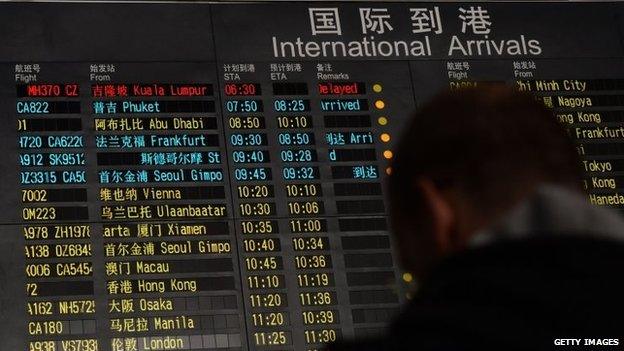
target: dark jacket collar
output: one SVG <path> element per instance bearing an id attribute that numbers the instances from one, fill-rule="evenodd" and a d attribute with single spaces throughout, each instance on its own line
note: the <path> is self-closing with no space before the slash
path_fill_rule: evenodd
<path id="1" fill-rule="evenodd" d="M 532 236 L 570 235 L 605 238 L 624 241 L 624 219 L 614 210 L 591 205 L 584 194 L 554 185 L 546 184 L 537 188 L 534 194 L 511 210 L 506 216 L 490 227 L 477 234 L 472 241 L 473 247 L 501 240 L 526 238 Z"/>

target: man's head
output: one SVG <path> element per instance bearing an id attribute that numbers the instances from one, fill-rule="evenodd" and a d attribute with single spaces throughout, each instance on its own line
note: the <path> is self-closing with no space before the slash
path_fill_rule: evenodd
<path id="1" fill-rule="evenodd" d="M 424 105 L 414 118 L 397 146 L 388 185 L 393 226 L 404 267 L 422 278 L 436 261 L 464 248 L 475 233 L 484 228 L 533 192 L 542 183 L 551 183 L 581 191 L 580 165 L 576 149 L 551 112 L 533 97 L 504 86 L 482 87 L 443 92 Z"/>

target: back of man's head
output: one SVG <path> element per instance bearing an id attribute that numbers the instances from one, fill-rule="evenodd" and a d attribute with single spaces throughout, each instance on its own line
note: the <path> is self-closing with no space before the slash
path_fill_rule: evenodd
<path id="1" fill-rule="evenodd" d="M 406 252 L 416 245 L 436 256 L 436 250 L 445 251 L 436 246 L 448 244 L 435 237 L 440 227 L 449 232 L 448 236 L 465 236 L 460 242 L 465 243 L 466 236 L 488 224 L 532 192 L 539 184 L 552 183 L 579 191 L 581 187 L 580 165 L 576 149 L 551 112 L 532 96 L 501 85 L 482 87 L 443 92 L 432 99 L 416 114 L 397 145 L 388 186 L 394 229 L 397 234 L 406 268 L 420 269 L 423 262 L 405 262 L 415 259 L 407 257 L 424 253 Z M 440 257 L 419 257 L 415 260 L 433 260 Z M 445 217 L 445 211 L 451 213 L 451 219 Z"/>

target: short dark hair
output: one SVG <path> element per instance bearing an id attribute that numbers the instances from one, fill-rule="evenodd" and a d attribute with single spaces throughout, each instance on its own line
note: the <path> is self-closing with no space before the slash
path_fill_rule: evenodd
<path id="1" fill-rule="evenodd" d="M 512 205 L 518 196 L 540 183 L 554 183 L 581 190 L 581 166 L 578 154 L 572 141 L 551 111 L 533 96 L 503 85 L 489 85 L 442 92 L 427 103 L 417 112 L 397 145 L 388 184 L 390 200 L 393 215 L 415 216 L 419 195 L 413 181 L 420 177 L 428 178 L 439 187 L 454 187 L 462 192 L 477 211 L 485 214 L 507 205 Z"/>

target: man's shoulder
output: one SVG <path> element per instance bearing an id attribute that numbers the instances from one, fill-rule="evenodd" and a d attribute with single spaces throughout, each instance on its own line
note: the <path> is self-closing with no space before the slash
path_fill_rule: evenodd
<path id="1" fill-rule="evenodd" d="M 360 340 L 352 341 L 345 341 L 337 342 L 326 347 L 325 351 L 387 351 L 392 350 L 391 345 L 389 345 L 390 341 L 389 337 L 379 337 L 375 338 L 369 338 Z"/>
<path id="2" fill-rule="evenodd" d="M 407 350 L 444 351 L 468 351 L 473 350 L 462 344 L 461 340 L 451 338 L 443 333 L 435 332 L 430 330 L 431 334 L 425 335 L 415 330 L 412 334 L 408 331 L 400 331 L 392 330 L 389 334 L 375 338 L 362 339 L 337 342 L 327 346 L 323 351 L 403 351 Z"/>
<path id="3" fill-rule="evenodd" d="M 447 298 L 459 303 L 480 302 L 486 304 L 498 304 L 530 311 L 535 310 L 537 302 L 551 301 L 554 305 L 578 302 L 588 306 L 602 303 L 596 297 L 601 296 L 606 299 L 612 297 L 612 293 L 624 293 L 624 281 L 616 281 L 612 278 L 619 275 L 624 264 L 624 242 L 610 239 L 565 234 L 563 235 L 538 235 L 518 240 L 506 240 L 468 250 L 445 261 L 434 271 L 430 279 L 423 284 L 421 295 L 426 302 Z M 523 305 L 522 302 L 532 300 L 532 305 Z M 609 291 L 602 291 L 605 286 L 609 286 Z"/>
<path id="4" fill-rule="evenodd" d="M 548 272 L 549 267 L 551 273 L 563 272 L 567 269 L 575 269 L 574 272 L 602 268 L 605 272 L 620 268 L 611 264 L 618 262 L 624 263 L 624 241 L 605 237 L 588 236 L 578 232 L 572 233 L 541 233 L 537 232 L 528 237 L 517 239 L 506 239 L 497 241 L 493 243 L 469 249 L 444 261 L 433 274 L 444 279 L 458 270 L 477 270 L 482 271 L 488 267 L 495 269 L 504 269 L 518 266 L 525 267 L 535 265 Z M 508 275 L 527 273 L 523 270 L 516 271 L 506 271 Z"/>
<path id="5" fill-rule="evenodd" d="M 624 302 L 620 301 L 624 293 L 624 283 L 616 278 L 624 265 L 624 243 L 580 236 L 563 235 L 559 236 L 540 236 L 502 242 L 469 250 L 444 262 L 423 285 L 413 301 L 409 303 L 392 325 L 386 336 L 350 343 L 331 345 L 331 351 L 446 350 L 465 350 L 498 348 L 502 347 L 506 350 L 528 349 L 537 350 L 548 350 L 552 348 L 552 339 L 562 335 L 606 334 L 619 330 L 620 317 L 624 312 Z"/>

